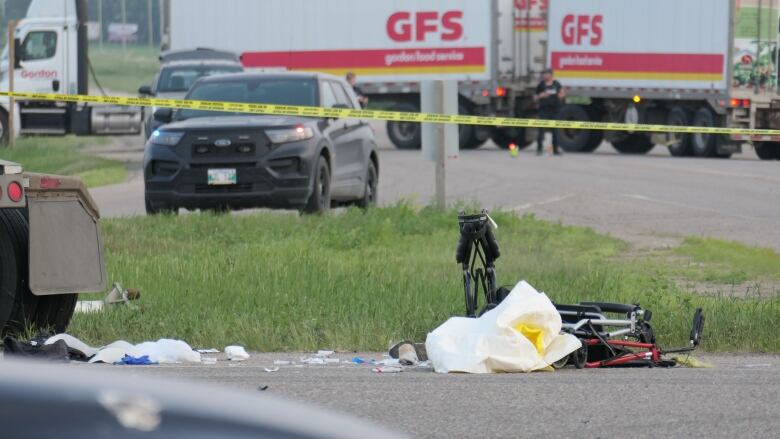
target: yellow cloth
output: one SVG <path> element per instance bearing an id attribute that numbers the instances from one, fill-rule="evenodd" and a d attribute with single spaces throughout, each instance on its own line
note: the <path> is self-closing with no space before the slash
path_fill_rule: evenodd
<path id="1" fill-rule="evenodd" d="M 532 327 L 522 323 L 515 326 L 515 329 L 526 337 L 535 347 L 537 351 L 540 355 L 544 353 L 544 349 L 543 332 L 541 328 L 536 327 Z"/>

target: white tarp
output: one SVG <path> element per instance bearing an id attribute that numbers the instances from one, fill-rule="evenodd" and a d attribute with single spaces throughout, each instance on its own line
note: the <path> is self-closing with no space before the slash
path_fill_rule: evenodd
<path id="1" fill-rule="evenodd" d="M 562 326 L 560 315 L 551 301 L 544 293 L 537 292 L 528 282 L 521 281 L 497 307 L 478 318 L 452 317 L 428 335 L 426 341 L 427 354 L 436 372 L 442 373 L 457 372 L 473 373 L 528 372 L 545 368 L 581 347 L 581 343 L 574 335 L 560 333 Z"/>

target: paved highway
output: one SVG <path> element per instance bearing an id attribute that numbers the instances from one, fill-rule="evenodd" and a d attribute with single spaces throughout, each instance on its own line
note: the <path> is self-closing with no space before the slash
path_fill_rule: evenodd
<path id="1" fill-rule="evenodd" d="M 589 438 L 630 437 L 634 438 L 687 437 L 727 438 L 742 437 L 777 437 L 780 421 L 777 397 L 780 393 L 780 356 L 743 355 L 725 356 L 700 355 L 696 357 L 714 364 L 712 369 L 618 369 L 578 370 L 569 368 L 551 373 L 481 375 L 437 374 L 428 369 L 409 369 L 399 374 L 379 374 L 371 372 L 371 366 L 346 364 L 298 367 L 281 365 L 278 372 L 265 372 L 278 359 L 298 361 L 303 354 L 255 354 L 246 362 L 235 365 L 221 360 L 216 365 L 125 367 L 126 373 L 183 379 L 257 392 L 260 387 L 268 386 L 265 395 L 299 401 L 353 415 L 419 438 L 507 438 L 530 437 Z M 380 359 L 382 354 L 338 354 L 342 360 L 348 361 L 355 355 Z"/>
<path id="2" fill-rule="evenodd" d="M 463 151 L 458 159 L 449 160 L 447 172 L 447 197 L 449 201 L 469 201 L 479 206 L 508 209 L 567 224 L 581 225 L 628 240 L 636 244 L 654 247 L 676 243 L 677 237 L 688 235 L 711 236 L 780 249 L 780 161 L 764 162 L 757 160 L 751 148 L 729 160 L 672 158 L 659 146 L 648 156 L 627 156 L 618 154 L 605 143 L 594 154 L 568 154 L 562 157 L 538 157 L 530 150 L 522 151 L 518 158 L 510 158 L 509 154 L 489 145 L 477 151 Z M 399 151 L 391 146 L 382 127 L 377 124 L 376 133 L 380 151 L 380 203 L 387 205 L 402 199 L 411 199 L 421 203 L 429 202 L 433 194 L 434 168 L 431 162 L 424 161 L 418 151 Z M 94 189 L 93 193 L 104 216 L 111 217 L 144 214 L 143 193 L 140 165 L 143 148 L 140 139 L 128 139 L 102 153 L 127 161 L 134 171 L 132 178 L 124 184 Z"/>

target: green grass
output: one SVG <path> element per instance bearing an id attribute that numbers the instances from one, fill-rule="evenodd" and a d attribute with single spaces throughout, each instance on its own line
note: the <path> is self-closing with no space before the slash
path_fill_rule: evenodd
<path id="1" fill-rule="evenodd" d="M 80 177 L 88 187 L 94 187 L 122 182 L 127 178 L 128 172 L 122 163 L 90 154 L 84 151 L 86 147 L 107 143 L 106 139 L 100 138 L 66 136 L 64 137 L 30 137 L 18 139 L 14 150 L 0 148 L 0 158 L 22 164 L 25 171 Z"/>
<path id="2" fill-rule="evenodd" d="M 408 205 L 365 211 L 354 209 L 341 214 L 319 217 L 272 213 L 234 216 L 202 214 L 132 218 L 103 221 L 109 279 L 143 291 L 138 310 L 118 307 L 99 314 L 75 316 L 69 332 L 93 345 L 120 339 L 137 342 L 165 337 L 181 338 L 198 347 L 219 347 L 236 343 L 261 351 L 311 350 L 325 347 L 342 350 L 385 350 L 391 341 L 407 338 L 424 340 L 426 334 L 452 315 L 462 315 L 464 306 L 460 270 L 453 257 L 457 236 L 456 213 L 414 209 Z M 622 242 L 584 228 L 568 227 L 497 212 L 498 238 L 503 253 L 497 264 L 500 283 L 512 284 L 523 278 L 559 303 L 593 300 L 639 303 L 654 312 L 653 324 L 663 345 L 684 345 L 694 308 L 703 306 L 707 317 L 705 350 L 780 352 L 780 342 L 773 325 L 780 317 L 780 299 L 736 299 L 705 297 L 682 292 L 663 271 L 642 272 L 619 258 L 629 248 Z"/>
<path id="3" fill-rule="evenodd" d="M 740 243 L 708 238 L 699 238 L 691 237 L 686 239 L 676 251 L 679 255 L 689 257 L 694 263 L 708 267 L 702 274 L 703 280 L 712 282 L 729 283 L 737 283 L 759 278 L 780 278 L 780 255 L 771 249 L 751 247 Z"/>
<path id="4" fill-rule="evenodd" d="M 101 50 L 99 44 L 91 43 L 90 48 L 90 58 L 98 80 L 107 93 L 118 92 L 135 95 L 140 86 L 150 84 L 159 69 L 158 49 L 145 46 L 128 45 L 126 51 L 123 51 L 122 46 L 117 44 L 105 44 Z M 90 75 L 90 89 L 92 94 L 98 94 L 99 90 L 94 82 L 94 78 Z"/>

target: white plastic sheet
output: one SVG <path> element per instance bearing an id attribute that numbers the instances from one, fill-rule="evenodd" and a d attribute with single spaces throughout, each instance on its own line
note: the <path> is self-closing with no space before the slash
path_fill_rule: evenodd
<path id="1" fill-rule="evenodd" d="M 427 335 L 426 350 L 435 371 L 441 373 L 458 372 L 473 373 L 528 372 L 545 368 L 579 348 L 582 344 L 574 335 L 560 333 L 562 326 L 560 315 L 548 297 L 543 293 L 538 292 L 527 282 L 521 281 L 497 307 L 478 318 L 453 317 Z"/>

